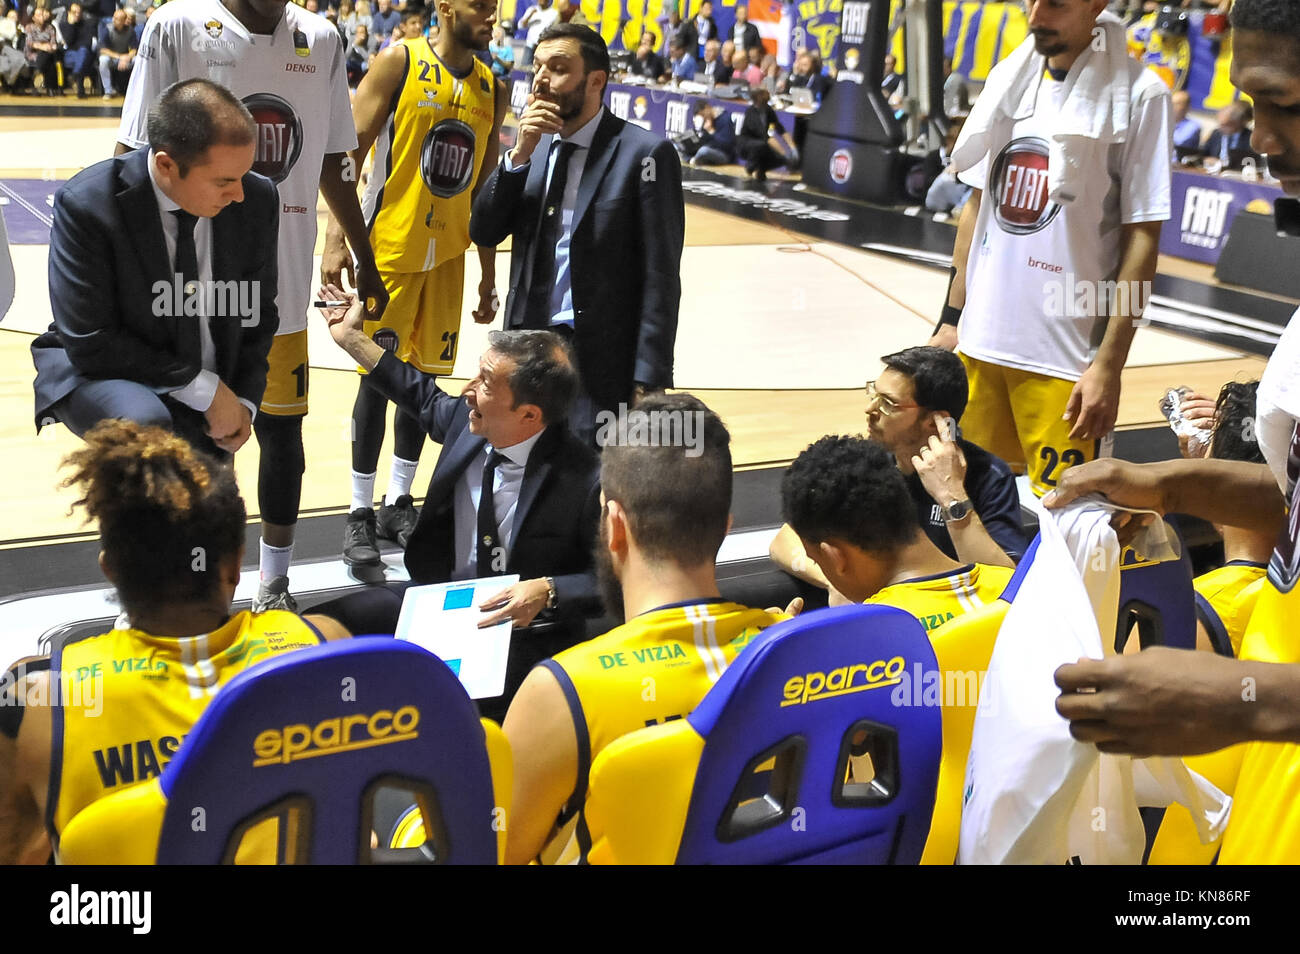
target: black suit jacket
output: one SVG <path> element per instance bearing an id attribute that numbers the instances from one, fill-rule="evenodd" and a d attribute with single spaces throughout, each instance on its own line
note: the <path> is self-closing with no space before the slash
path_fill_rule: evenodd
<path id="1" fill-rule="evenodd" d="M 762 48 L 762 41 L 758 29 L 755 24 L 751 22 L 747 22 L 744 26 L 743 31 L 743 44 L 740 48 L 745 51 L 754 48 Z M 734 36 L 734 26 L 732 35 Z"/>
<path id="2" fill-rule="evenodd" d="M 598 125 L 579 185 L 570 251 L 575 327 L 574 344 L 583 386 L 599 408 L 612 408 L 631 398 L 636 382 L 655 390 L 671 386 L 680 294 L 680 262 L 684 238 L 684 212 L 680 160 L 672 144 L 605 111 Z M 495 246 L 512 236 L 509 294 L 504 320 L 505 328 L 524 328 L 534 249 L 545 191 L 547 160 L 553 136 L 542 137 L 527 166 L 509 174 L 502 163 L 494 170 L 474 202 L 470 226 L 471 239 L 480 246 Z"/>
<path id="3" fill-rule="evenodd" d="M 1227 169 L 1241 169 L 1245 158 L 1250 158 L 1258 165 L 1262 163 L 1262 157 L 1253 151 L 1250 144 L 1251 130 L 1244 130 L 1229 137 L 1228 150 L 1229 160 Z M 1199 151 L 1206 157 L 1212 159 L 1218 159 L 1222 156 L 1223 133 L 1217 129 L 1212 132 Z"/>
<path id="4" fill-rule="evenodd" d="M 174 312 L 173 271 L 166 249 L 159 210 L 148 172 L 148 147 L 92 165 L 77 175 L 56 193 L 49 251 L 49 285 L 53 322 L 33 343 L 37 427 L 52 406 L 89 379 L 135 380 L 163 394 L 188 384 L 201 369 L 199 328 L 194 316 L 155 314 L 159 296 L 156 284 L 162 282 Z M 275 185 L 252 171 L 243 177 L 244 201 L 229 205 L 212 219 L 211 264 L 213 282 L 257 283 L 257 314 L 210 320 L 218 377 L 239 397 L 259 406 L 265 389 L 268 353 L 278 325 L 276 304 L 279 203 Z"/>
<path id="5" fill-rule="evenodd" d="M 505 573 L 518 573 L 523 580 L 553 576 L 557 593 L 557 619 L 581 629 L 581 619 L 600 607 L 592 558 L 600 512 L 599 462 L 594 451 L 560 423 L 548 426 L 529 456 L 515 513 L 513 538 Z M 454 494 L 457 481 L 486 444 L 484 438 L 469 432 L 466 401 L 447 394 L 437 385 L 436 378 L 386 353 L 365 381 L 418 420 L 432 439 L 443 445 L 418 520 L 406 547 L 405 563 L 413 583 L 446 582 L 454 569 L 456 538 Z"/>

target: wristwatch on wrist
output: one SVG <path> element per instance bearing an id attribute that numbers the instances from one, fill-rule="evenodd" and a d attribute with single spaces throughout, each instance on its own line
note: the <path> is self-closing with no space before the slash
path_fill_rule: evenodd
<path id="1" fill-rule="evenodd" d="M 950 523 L 959 522 L 967 517 L 973 512 L 973 508 L 969 499 L 963 499 L 949 504 L 942 507 L 941 510 L 945 523 Z"/>
<path id="2" fill-rule="evenodd" d="M 554 579 L 551 577 L 544 578 L 548 588 L 548 596 L 545 608 L 548 610 L 552 610 L 556 609 L 557 601 L 557 592 Z"/>

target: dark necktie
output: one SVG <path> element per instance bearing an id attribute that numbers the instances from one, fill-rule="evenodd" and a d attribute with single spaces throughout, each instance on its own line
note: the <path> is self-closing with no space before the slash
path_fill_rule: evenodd
<path id="1" fill-rule="evenodd" d="M 569 170 L 569 162 L 577 146 L 573 143 L 554 140 L 550 151 L 556 155 L 549 185 L 541 211 L 541 221 L 536 244 L 524 326 L 528 328 L 543 329 L 549 327 L 551 316 L 551 299 L 556 277 L 555 253 L 562 231 L 563 202 Z"/>
<path id="2" fill-rule="evenodd" d="M 496 518 L 494 496 L 494 481 L 496 468 L 504 459 L 499 453 L 492 451 L 488 456 L 482 475 L 481 493 L 477 513 L 477 576 L 482 577 L 504 574 L 505 560 L 498 561 L 499 569 L 493 567 L 495 552 L 502 545 L 498 539 L 499 529 Z"/>
<path id="3" fill-rule="evenodd" d="M 178 228 L 174 272 L 180 276 L 182 306 L 192 293 L 198 294 L 200 274 L 194 237 L 194 227 L 197 221 L 197 216 L 178 208 L 170 213 L 176 218 Z M 202 347 L 198 326 L 183 314 L 178 317 L 176 331 L 183 358 L 197 364 L 201 363 Z"/>

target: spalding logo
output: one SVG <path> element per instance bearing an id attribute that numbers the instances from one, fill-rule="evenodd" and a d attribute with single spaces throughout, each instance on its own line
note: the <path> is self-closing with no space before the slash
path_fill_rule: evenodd
<path id="1" fill-rule="evenodd" d="M 1060 213 L 1060 206 L 1048 199 L 1048 146 L 1043 140 L 1035 138 L 1020 138 L 1009 143 L 999 155 L 993 165 L 991 179 L 995 200 L 995 218 L 1004 231 L 1020 235 L 1035 233 L 1045 228 Z"/>
<path id="2" fill-rule="evenodd" d="M 420 170 L 427 188 L 435 196 L 449 198 L 459 194 L 469 187 L 473 176 L 476 140 L 472 128 L 460 120 L 448 119 L 437 123 L 427 135 L 421 149 Z"/>
<path id="3" fill-rule="evenodd" d="M 303 142 L 302 125 L 289 103 L 282 98 L 270 93 L 257 93 L 244 98 L 243 102 L 253 116 L 258 126 L 256 150 L 253 171 L 266 176 L 278 184 L 287 178 L 301 154 Z"/>

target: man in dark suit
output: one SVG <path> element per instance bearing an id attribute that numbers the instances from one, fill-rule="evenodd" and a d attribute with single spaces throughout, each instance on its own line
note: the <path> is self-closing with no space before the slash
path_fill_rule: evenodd
<path id="1" fill-rule="evenodd" d="M 1263 160 L 1251 147 L 1250 142 L 1252 132 L 1249 126 L 1251 115 L 1250 107 L 1242 101 L 1235 101 L 1218 113 L 1218 127 L 1210 135 L 1200 150 L 1206 158 L 1220 161 L 1222 169 L 1241 170 L 1245 159 L 1249 158 L 1258 165 Z"/>
<path id="2" fill-rule="evenodd" d="M 480 246 L 495 246 L 512 236 L 510 291 L 504 318 L 506 328 L 549 328 L 573 339 L 583 390 L 569 422 L 577 434 L 594 441 L 598 413 L 632 403 L 638 393 L 670 387 L 680 294 L 680 262 L 684 238 L 684 210 L 679 159 L 671 143 L 617 118 L 602 106 L 610 66 L 607 48 L 598 34 L 585 27 L 558 24 L 539 38 L 533 89 L 519 123 L 518 141 L 477 194 L 470 223 L 471 239 Z"/>
<path id="3" fill-rule="evenodd" d="M 170 86 L 150 109 L 148 147 L 98 163 L 75 176 L 56 195 L 49 258 L 49 285 L 54 322 L 33 344 L 37 428 L 60 420 L 79 436 L 104 417 L 172 427 L 203 449 L 233 454 L 247 439 L 265 387 L 268 352 L 278 324 L 276 256 L 279 204 L 275 185 L 252 170 L 256 125 L 245 107 L 225 89 L 205 80 L 190 80 Z"/>
<path id="4" fill-rule="evenodd" d="M 564 339 L 545 331 L 490 332 L 489 350 L 480 357 L 479 373 L 463 389 L 463 401 L 440 389 L 436 378 L 393 356 L 364 333 L 360 305 L 354 302 L 345 314 L 342 308 L 327 313 L 335 341 L 369 373 L 365 381 L 417 420 L 442 448 L 420 514 L 404 554 L 411 582 L 374 586 L 315 608 L 314 612 L 333 617 L 354 633 L 392 633 L 396 625 L 405 589 L 410 585 L 515 573 L 522 579 L 482 604 L 484 626 L 510 618 L 518 630 L 512 643 L 503 698 L 479 701 L 485 715 L 501 719 L 511 696 L 533 664 L 585 639 L 585 617 L 600 609 L 592 552 L 599 518 L 599 463 L 594 451 L 565 428 L 564 419 L 579 385 Z M 485 487 L 491 488 L 491 515 L 483 508 Z M 327 298 L 346 297 L 332 285 L 323 291 Z"/>

